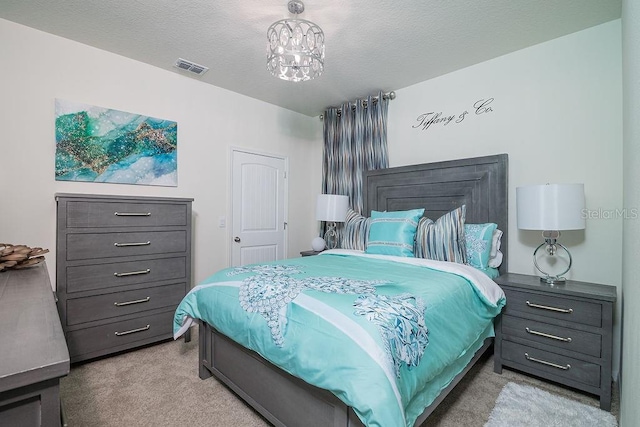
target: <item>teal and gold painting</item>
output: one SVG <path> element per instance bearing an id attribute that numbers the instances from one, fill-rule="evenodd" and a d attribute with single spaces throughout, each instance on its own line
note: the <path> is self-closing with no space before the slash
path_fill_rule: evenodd
<path id="1" fill-rule="evenodd" d="M 177 122 L 105 108 L 56 99 L 55 104 L 55 133 L 56 139 L 55 176 L 57 181 L 75 181 L 170 186 L 177 186 Z"/>

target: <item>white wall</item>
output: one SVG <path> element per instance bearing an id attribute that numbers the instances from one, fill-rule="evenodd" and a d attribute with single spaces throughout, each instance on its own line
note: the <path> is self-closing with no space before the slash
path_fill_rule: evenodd
<path id="1" fill-rule="evenodd" d="M 0 241 L 46 247 L 52 252 L 45 257 L 53 280 L 55 276 L 55 208 L 54 193 L 61 192 L 178 197 L 194 197 L 194 282 L 198 282 L 227 264 L 229 256 L 229 230 L 218 228 L 218 217 L 229 215 L 230 146 L 240 147 L 287 156 L 289 160 L 289 256 L 299 256 L 299 251 L 307 249 L 317 230 L 313 209 L 321 178 L 321 121 L 203 83 L 175 72 L 170 72 L 97 49 L 0 19 L 0 130 L 0 176 L 3 182 L 0 200 Z M 59 98 L 173 120 L 178 123 L 178 187 L 163 187 L 54 181 L 54 98 Z"/>
<path id="2" fill-rule="evenodd" d="M 622 132 L 621 23 L 617 20 L 525 49 L 397 91 L 397 98 L 390 104 L 388 136 L 390 162 L 392 166 L 505 153 L 509 154 L 509 271 L 534 275 L 532 252 L 542 239 L 538 232 L 518 232 L 516 224 L 515 187 L 528 184 L 584 182 L 588 210 L 604 210 L 602 218 L 588 219 L 585 231 L 564 232 L 560 241 L 569 247 L 574 259 L 574 265 L 568 276 L 572 279 L 603 283 L 621 287 L 622 218 L 605 218 L 608 211 L 622 208 Z M 417 126 L 419 115 L 431 112 L 457 116 L 450 124 L 437 123 L 424 130 Z M 614 348 L 614 373 L 618 370 L 620 338 L 620 309 L 616 313 Z M 490 106 L 493 111 L 476 115 L 473 106 L 476 101 L 494 98 Z M 469 112 L 460 123 L 454 123 L 465 110 Z"/>
<path id="3" fill-rule="evenodd" d="M 620 427 L 632 427 L 640 424 L 640 407 L 637 402 L 637 397 L 640 386 L 640 329 L 640 265 L 640 219 L 624 221 L 623 260 L 623 313 L 620 422 Z M 624 94 L 624 206 L 629 209 L 640 207 L 640 123 L 638 113 L 640 109 L 640 25 L 640 4 L 634 0 L 623 0 L 622 15 L 623 74 Z"/>

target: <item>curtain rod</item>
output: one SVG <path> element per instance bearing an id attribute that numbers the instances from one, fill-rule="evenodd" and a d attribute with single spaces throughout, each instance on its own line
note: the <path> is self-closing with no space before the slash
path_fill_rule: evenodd
<path id="1" fill-rule="evenodd" d="M 382 98 L 385 100 L 389 99 L 390 100 L 396 99 L 396 95 L 395 91 L 391 91 L 391 92 L 382 94 Z M 354 101 L 354 103 L 358 102 L 362 102 L 363 107 L 366 108 L 367 106 L 367 100 L 365 99 L 360 99 L 362 100 L 358 100 Z M 339 117 L 341 115 L 342 109 L 338 108 L 337 112 Z M 374 103 L 378 101 L 378 96 L 372 98 Z M 322 120 L 324 119 L 324 114 L 322 114 L 318 117 Z M 351 110 L 355 110 L 355 105 L 353 105 Z"/>

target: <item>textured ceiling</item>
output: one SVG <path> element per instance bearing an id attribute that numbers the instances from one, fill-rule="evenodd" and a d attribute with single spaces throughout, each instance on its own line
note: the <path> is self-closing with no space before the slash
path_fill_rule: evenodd
<path id="1" fill-rule="evenodd" d="M 185 73 L 172 66 L 179 57 L 211 68 L 204 76 L 192 78 L 311 116 L 322 114 L 324 108 L 379 92 L 395 90 L 536 44 L 619 18 L 621 14 L 621 0 L 335 0 L 305 0 L 306 11 L 299 17 L 315 22 L 322 28 L 326 37 L 325 71 L 320 78 L 307 82 L 295 83 L 279 80 L 266 72 L 266 30 L 271 23 L 289 16 L 286 0 L 188 0 L 0 0 L 0 17 L 178 73 Z"/>

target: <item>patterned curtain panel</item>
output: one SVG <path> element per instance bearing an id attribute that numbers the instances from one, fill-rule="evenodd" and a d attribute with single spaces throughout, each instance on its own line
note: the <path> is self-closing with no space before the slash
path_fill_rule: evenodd
<path id="1" fill-rule="evenodd" d="M 388 167 L 387 131 L 387 119 L 389 99 L 385 99 L 381 91 L 377 96 L 371 96 L 364 100 L 360 100 L 337 107 L 328 108 L 325 113 L 324 124 L 323 194 L 340 194 L 349 196 L 351 209 L 362 214 L 363 206 L 363 185 L 362 176 L 364 171 Z"/>

